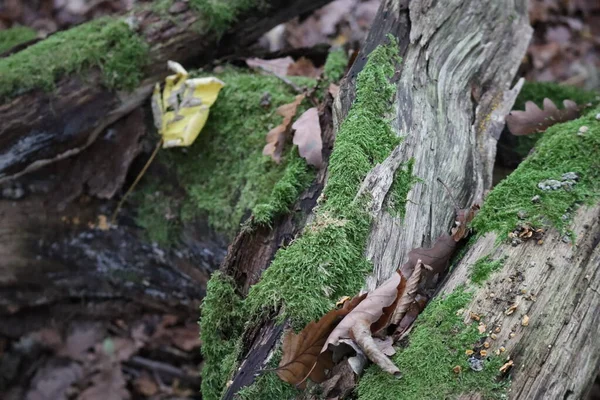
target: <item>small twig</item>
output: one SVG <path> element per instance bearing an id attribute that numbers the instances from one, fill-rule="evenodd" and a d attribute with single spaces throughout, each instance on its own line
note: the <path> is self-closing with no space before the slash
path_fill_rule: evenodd
<path id="1" fill-rule="evenodd" d="M 116 219 L 120 210 L 124 203 L 127 198 L 131 193 L 143 176 L 156 156 L 163 143 L 163 138 L 158 143 L 156 147 L 148 160 L 138 175 L 133 183 L 122 197 L 117 206 L 112 216 L 110 221 L 111 225 L 115 225 Z"/>
<path id="2" fill-rule="evenodd" d="M 460 208 L 456 200 L 453 196 L 450 190 L 446 184 L 438 177 L 437 180 L 443 185 L 452 201 L 453 201 L 454 205 L 456 211 L 460 210 Z"/>

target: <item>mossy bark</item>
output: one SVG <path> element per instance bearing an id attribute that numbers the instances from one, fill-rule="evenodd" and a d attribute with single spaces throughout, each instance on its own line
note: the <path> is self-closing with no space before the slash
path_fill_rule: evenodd
<path id="1" fill-rule="evenodd" d="M 503 117 L 511 108 L 519 88 L 508 90 L 531 34 L 524 2 L 517 2 L 511 6 L 458 1 L 443 5 L 417 1 L 409 2 L 390 0 L 383 2 L 371 33 L 340 91 L 340 97 L 334 107 L 337 135 L 327 172 L 327 181 L 318 207 L 301 236 L 272 256 L 272 247 L 267 257 L 252 257 L 257 248 L 243 248 L 243 242 L 232 244 L 232 261 L 222 271 L 234 277 L 248 311 L 248 321 L 237 358 L 240 366 L 222 381 L 233 380 L 223 398 L 233 398 L 237 392 L 243 399 L 291 398 L 297 393 L 270 373 L 262 375 L 250 386 L 257 371 L 277 361 L 269 358 L 277 348 L 284 321 L 296 329 L 322 314 L 342 295 L 353 295 L 363 284 L 370 290 L 401 265 L 412 248 L 430 245 L 442 233 L 449 229 L 454 219 L 453 195 L 461 206 L 468 206 L 490 186 L 495 144 L 503 123 Z M 408 197 L 404 217 L 397 211 L 398 195 Z M 245 263 L 238 263 L 234 259 L 253 260 L 251 274 L 246 275 Z M 438 182 L 438 177 L 454 191 L 449 195 Z"/>
<path id="2" fill-rule="evenodd" d="M 304 13 L 326 4 L 329 0 L 292 1 L 274 0 L 267 1 L 233 0 L 219 2 L 198 0 L 190 2 L 176 1 L 166 10 L 136 9 L 129 15 L 90 22 L 50 37 L 8 57 L 0 59 L 0 120 L 11 122 L 0 127 L 0 181 L 17 176 L 77 153 L 91 144 L 106 127 L 138 106 L 148 97 L 155 83 L 167 75 L 167 60 L 177 61 L 186 66 L 202 66 L 222 57 L 241 54 L 267 30 L 293 16 Z"/>

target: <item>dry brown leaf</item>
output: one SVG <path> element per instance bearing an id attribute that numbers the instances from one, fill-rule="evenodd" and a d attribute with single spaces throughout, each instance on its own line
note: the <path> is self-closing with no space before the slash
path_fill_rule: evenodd
<path id="1" fill-rule="evenodd" d="M 409 329 L 412 325 L 418 316 L 424 309 L 428 301 L 427 297 L 417 294 L 414 302 L 412 303 L 402 319 L 400 321 L 394 333 L 394 338 L 399 338 L 403 336 Z"/>
<path id="2" fill-rule="evenodd" d="M 444 271 L 458 243 L 449 234 L 442 234 L 437 240 L 432 248 L 415 248 L 408 253 L 408 260 L 401 268 L 402 275 L 410 276 L 414 267 L 419 259 L 426 265 L 431 267 L 431 271 L 424 272 L 423 275 L 434 275 Z"/>
<path id="3" fill-rule="evenodd" d="M 420 259 L 419 259 L 411 275 L 406 284 L 405 290 L 404 290 L 400 299 L 395 309 L 391 320 L 391 324 L 398 325 L 401 320 L 404 316 L 413 302 L 414 302 L 420 280 L 421 276 L 422 270 L 425 267 Z"/>
<path id="4" fill-rule="evenodd" d="M 266 60 L 257 58 L 251 58 L 246 60 L 246 63 L 249 67 L 257 69 L 261 69 L 279 76 L 283 76 L 287 75 L 290 65 L 294 64 L 294 60 L 288 56 L 289 57 Z"/>
<path id="5" fill-rule="evenodd" d="M 453 227 L 451 231 L 452 237 L 457 242 L 466 237 L 468 233 L 468 224 L 473 220 L 480 208 L 479 204 L 475 204 L 467 209 L 458 210 L 455 222 L 455 227 Z"/>
<path id="6" fill-rule="evenodd" d="M 293 139 L 293 143 L 297 145 L 300 156 L 306 159 L 307 163 L 319 169 L 322 165 L 322 145 L 321 130 L 318 111 L 316 107 L 312 107 L 303 113 L 292 125 L 292 129 L 295 130 Z"/>
<path id="7" fill-rule="evenodd" d="M 305 57 L 301 57 L 296 61 L 289 65 L 287 70 L 286 75 L 291 76 L 301 76 L 314 78 L 318 78 L 321 74 L 321 68 L 316 68 L 311 60 Z"/>
<path id="8" fill-rule="evenodd" d="M 542 132 L 554 124 L 571 120 L 578 118 L 581 110 L 574 101 L 568 100 L 563 100 L 564 109 L 558 109 L 554 103 L 546 97 L 543 102 L 543 109 L 541 109 L 534 103 L 530 101 L 526 102 L 525 107 L 525 111 L 512 111 L 506 118 L 506 122 L 510 132 L 514 135 L 528 135 L 533 133 Z"/>
<path id="9" fill-rule="evenodd" d="M 406 288 L 406 279 L 397 271 L 393 275 L 374 291 L 368 294 L 366 298 L 343 319 L 331 333 L 320 352 L 328 352 L 330 347 L 335 348 L 341 339 L 350 338 L 354 340 L 364 352 L 370 360 L 379 366 L 385 371 L 398 376 L 400 372 L 387 356 L 378 348 L 371 334 L 381 331 L 388 326 L 398 302 Z"/>
<path id="10" fill-rule="evenodd" d="M 289 331 L 284 338 L 282 347 L 283 355 L 277 370 L 277 375 L 284 381 L 294 385 L 300 385 L 304 386 L 308 375 L 312 381 L 321 382 L 325 377 L 324 369 L 322 365 L 316 365 L 322 363 L 327 364 L 327 356 L 320 357 L 322 348 L 329 335 L 343 317 L 347 315 L 361 302 L 365 299 L 366 293 L 345 302 L 342 308 L 333 310 L 324 315 L 319 321 L 309 323 L 299 334 Z"/>
<path id="11" fill-rule="evenodd" d="M 272 129 L 267 133 L 266 138 L 267 143 L 263 150 L 263 155 L 269 156 L 277 163 L 281 162 L 281 157 L 284 146 L 289 133 L 292 120 L 296 113 L 298 107 L 305 97 L 305 94 L 297 95 L 293 102 L 279 106 L 276 112 L 284 118 L 281 124 Z"/>

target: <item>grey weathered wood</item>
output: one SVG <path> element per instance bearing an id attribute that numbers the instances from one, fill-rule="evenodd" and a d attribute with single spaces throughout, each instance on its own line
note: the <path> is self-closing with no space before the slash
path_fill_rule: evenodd
<path id="1" fill-rule="evenodd" d="M 454 202 L 438 180 L 442 180 L 451 190 L 460 207 L 468 206 L 478 199 L 490 188 L 496 143 L 504 123 L 504 115 L 509 111 L 520 88 L 520 84 L 510 91 L 509 87 L 527 47 L 532 31 L 528 23 L 526 1 L 498 2 L 458 1 L 443 2 L 387 0 L 382 5 L 374 27 L 385 22 L 393 32 L 409 31 L 408 38 L 399 37 L 402 60 L 393 115 L 393 128 L 403 141 L 394 153 L 394 167 L 372 172 L 370 180 L 381 180 L 382 187 L 373 186 L 371 193 L 378 205 L 366 252 L 367 258 L 374 262 L 375 270 L 367 280 L 367 288 L 372 290 L 406 261 L 408 252 L 413 248 L 432 245 L 436 238 L 448 230 L 454 219 Z M 405 218 L 393 217 L 383 205 L 390 183 L 390 177 L 398 166 L 411 158 L 415 159 L 413 173 L 421 180 L 409 192 Z M 338 124 L 343 120 L 352 99 L 357 68 L 353 67 L 336 103 L 334 119 Z M 377 29 L 370 32 L 365 49 L 374 49 L 373 43 L 383 43 L 388 32 Z"/>
<path id="2" fill-rule="evenodd" d="M 491 344 L 490 351 L 494 352 L 502 346 L 506 348 L 505 355 L 511 357 L 515 363 L 512 371 L 509 399 L 584 399 L 600 368 L 600 258 L 600 203 L 594 206 L 578 209 L 572 227 L 575 238 L 574 244 L 563 241 L 560 233 L 554 230 L 547 233 L 541 246 L 532 240 L 515 247 L 505 243 L 497 245 L 496 234 L 486 234 L 471 247 L 442 288 L 440 296 L 449 293 L 461 284 L 468 283 L 472 265 L 482 257 L 490 256 L 492 260 L 505 258 L 503 268 L 491 276 L 480 289 L 475 288 L 473 300 L 465 309 L 465 322 L 469 322 L 469 311 L 479 314 L 486 323 L 488 332 L 497 327 L 501 328 L 496 340 L 488 340 Z M 507 317 L 504 311 L 513 304 L 518 304 L 516 311 Z M 529 316 L 529 326 L 522 326 L 523 315 Z"/>

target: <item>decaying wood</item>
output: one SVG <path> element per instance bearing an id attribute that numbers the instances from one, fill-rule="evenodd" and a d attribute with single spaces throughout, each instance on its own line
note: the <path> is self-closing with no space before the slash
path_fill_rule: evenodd
<path id="1" fill-rule="evenodd" d="M 496 142 L 503 124 L 503 114 L 511 108 L 520 86 L 511 91 L 509 87 L 527 47 L 532 31 L 528 24 L 526 2 L 522 0 L 509 4 L 492 4 L 475 1 L 428 2 L 424 1 L 387 0 L 382 3 L 370 34 L 361 52 L 342 85 L 334 107 L 334 119 L 336 128 L 343 121 L 354 98 L 356 77 L 365 64 L 369 53 L 377 46 L 387 42 L 387 34 L 397 37 L 403 61 L 396 75 L 397 93 L 391 117 L 393 128 L 403 141 L 382 164 L 375 167 L 365 180 L 361 190 L 372 198 L 370 210 L 374 220 L 366 252 L 367 258 L 373 262 L 375 269 L 366 286 L 370 291 L 390 276 L 406 259 L 410 249 L 431 245 L 440 234 L 447 232 L 454 219 L 454 202 L 437 180 L 441 180 L 454 190 L 452 194 L 462 208 L 480 197 L 490 187 Z M 244 334 L 244 358 L 224 398 L 231 399 L 240 387 L 253 381 L 256 365 L 263 365 L 258 359 L 265 355 L 264 343 L 275 343 L 272 339 L 276 328 L 270 320 L 254 328 Z M 415 161 L 413 173 L 422 180 L 410 190 L 405 220 L 389 214 L 385 206 L 395 171 L 413 157 Z M 267 267 L 262 259 L 261 268 Z"/>
<path id="2" fill-rule="evenodd" d="M 196 25 L 204 18 L 201 14 L 189 8 L 187 2 L 180 1 L 182 7 L 172 7 L 178 18 L 166 18 L 149 10 L 136 11 L 130 18 L 150 47 L 148 67 L 144 69 L 144 77 L 138 88 L 131 92 L 120 92 L 110 91 L 101 84 L 102 80 L 98 69 L 91 69 L 82 76 L 73 75 L 64 77 L 57 82 L 56 89 L 51 92 L 33 90 L 0 104 L 0 120 L 4 122 L 0 128 L 0 182 L 37 169 L 45 165 L 78 153 L 91 144 L 106 127 L 142 104 L 151 92 L 155 82 L 162 80 L 168 73 L 166 66 L 167 60 L 174 60 L 184 65 L 202 66 L 222 57 L 243 54 L 251 44 L 272 27 L 292 17 L 312 10 L 326 4 L 331 0 L 271 0 L 238 16 L 236 23 L 222 36 L 215 32 L 201 33 Z"/>
<path id="3" fill-rule="evenodd" d="M 503 355 L 514 360 L 514 366 L 511 371 L 510 399 L 584 399 L 600 368 L 600 347 L 597 342 L 600 337 L 600 306 L 600 204 L 578 209 L 571 226 L 575 239 L 573 244 L 554 229 L 545 235 L 543 245 L 538 245 L 533 239 L 513 248 L 509 243 L 497 245 L 497 236 L 492 233 L 485 235 L 471 247 L 442 288 L 440 295 L 448 294 L 458 286 L 468 281 L 473 264 L 482 257 L 490 256 L 492 260 L 505 259 L 501 271 L 494 273 L 481 289 L 476 290 L 471 302 L 465 309 L 465 322 L 470 322 L 469 311 L 478 314 L 487 326 L 487 331 L 495 332 L 497 339 L 488 341 L 492 344 L 489 351 L 494 352 L 503 346 L 506 350 Z M 516 304 L 516 310 L 507 317 L 505 310 Z M 525 315 L 528 319 L 527 326 L 522 326 Z"/>

